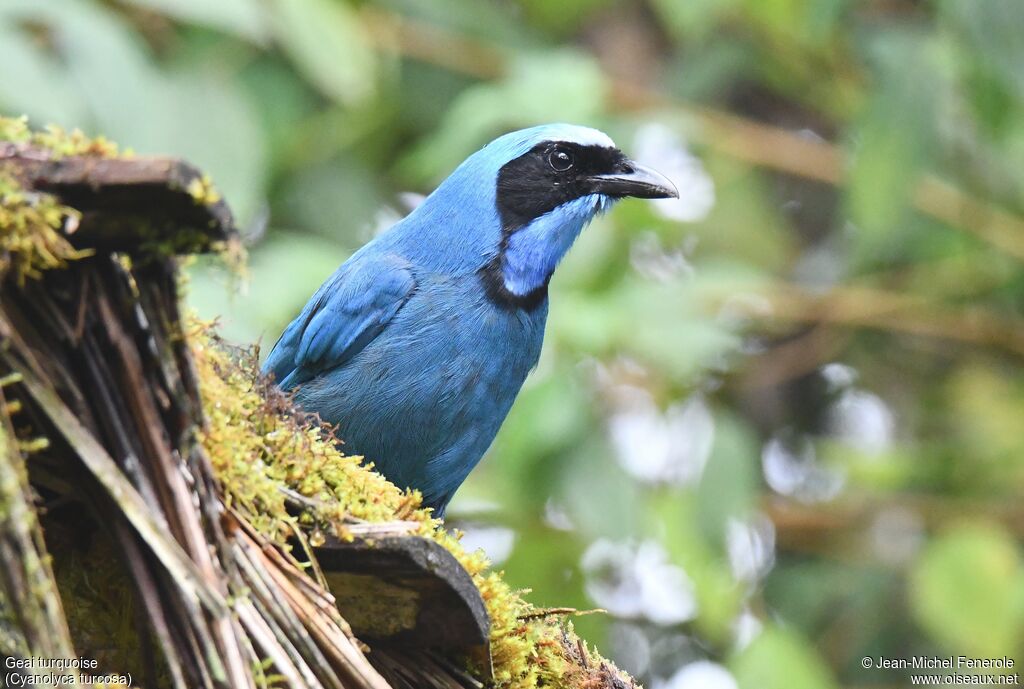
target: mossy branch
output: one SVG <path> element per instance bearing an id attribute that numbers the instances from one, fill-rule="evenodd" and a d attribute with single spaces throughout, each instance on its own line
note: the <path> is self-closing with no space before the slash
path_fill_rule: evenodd
<path id="1" fill-rule="evenodd" d="M 236 239 L 226 207 L 200 172 L 173 160 L 113 158 L 116 148 L 57 130 L 32 135 L 22 121 L 0 120 L 0 165 L 6 165 L 9 191 L 0 194 L 0 237 L 11 269 L 0 275 L 0 378 L 10 384 L 0 391 L 0 525 L 1 592 L 22 638 L 22 653 L 61 655 L 110 647 L 109 670 L 137 669 L 144 686 L 202 687 L 395 688 L 427 686 L 452 689 L 492 685 L 508 689 L 629 687 L 632 682 L 584 646 L 556 615 L 535 608 L 491 569 L 481 552 L 470 553 L 421 505 L 418 494 L 396 489 L 359 457 L 345 456 L 329 429 L 297 409 L 258 372 L 256 352 L 229 349 L 217 338 L 212 324 L 181 317 L 175 252 L 210 250 Z M 390 561 L 442 582 L 413 592 L 415 618 L 448 615 L 443 599 L 422 603 L 423 596 L 450 595 L 466 603 L 491 653 L 402 642 L 356 637 L 343 615 L 347 605 L 324 587 L 333 574 L 322 566 L 329 551 L 349 568 L 361 556 L 373 577 L 396 577 Z M 20 453 L 35 450 L 29 478 L 49 505 L 44 545 Z M 55 556 L 57 585 L 75 623 L 68 627 L 45 562 L 47 545 Z M 126 598 L 133 609 L 114 621 L 81 611 L 121 608 Z M 104 585 L 82 581 L 81 568 L 99 565 Z M 470 636 L 435 634 L 453 643 Z M 24 420 L 15 433 L 11 413 Z"/>

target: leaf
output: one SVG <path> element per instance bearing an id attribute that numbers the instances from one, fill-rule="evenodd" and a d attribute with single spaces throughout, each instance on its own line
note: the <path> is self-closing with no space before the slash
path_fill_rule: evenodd
<path id="1" fill-rule="evenodd" d="M 745 590 L 732 577 L 722 541 L 712 542 L 701 528 L 698 515 L 700 496 L 691 490 L 678 489 L 647 495 L 644 504 L 650 515 L 646 525 L 646 533 L 663 532 L 662 543 L 670 555 L 672 561 L 682 567 L 694 583 L 699 613 L 695 623 L 702 637 L 723 644 L 729 643 L 735 632 L 734 624 L 744 605 Z"/>
<path id="2" fill-rule="evenodd" d="M 994 366 L 965 361 L 963 365 L 950 373 L 946 382 L 945 396 L 948 400 L 951 432 L 950 445 L 959 449 L 963 457 L 971 460 L 957 466 L 956 484 L 965 488 L 974 487 L 987 497 L 1002 493 L 1012 498 L 1017 495 L 1024 480 L 1024 435 L 1019 432 L 1021 418 L 1024 418 L 1024 385 L 1009 367 L 1003 371 Z"/>
<path id="3" fill-rule="evenodd" d="M 748 428 L 736 418 L 720 413 L 716 415 L 715 438 L 711 455 L 705 467 L 697 496 L 697 517 L 704 532 L 712 541 L 723 542 L 725 535 L 726 525 L 730 519 L 747 519 L 756 505 L 759 469 L 758 447 Z"/>
<path id="4" fill-rule="evenodd" d="M 798 636 L 794 632 L 776 627 L 767 627 L 729 665 L 741 689 L 835 689 L 836 683 L 823 659 L 813 649 L 809 641 Z"/>
<path id="5" fill-rule="evenodd" d="M 266 41 L 269 34 L 267 18 L 258 0 L 217 0 L 213 2 L 206 0 L 126 0 L 131 4 L 168 15 L 177 19 L 214 28 L 247 39 L 258 42 Z"/>
<path id="6" fill-rule="evenodd" d="M 579 27 L 580 23 L 585 22 L 597 11 L 609 4 L 611 0 L 563 0 L 555 4 L 549 0 L 521 0 L 529 21 L 533 24 L 557 33 L 567 33 Z"/>
<path id="7" fill-rule="evenodd" d="M 238 84 L 220 74 L 205 69 L 175 73 L 169 77 L 164 88 L 165 96 L 172 103 L 156 116 L 160 126 L 151 131 L 146 141 L 146 151 L 166 153 L 185 158 L 210 174 L 217 187 L 230 203 L 240 227 L 245 228 L 252 220 L 265 197 L 266 178 L 264 138 L 253 107 L 242 93 Z"/>
<path id="8" fill-rule="evenodd" d="M 143 109 L 152 106 L 153 99 L 159 95 L 158 76 L 149 63 L 144 44 L 116 14 L 96 4 L 63 0 L 42 3 L 8 0 L 3 11 L 16 20 L 41 24 L 52 32 L 54 42 L 60 46 L 64 70 L 60 78 L 49 84 L 54 98 L 80 104 L 82 113 L 88 112 L 105 135 L 114 138 L 120 136 L 122 145 L 133 146 L 131 133 L 145 129 L 147 118 L 140 116 Z M 89 122 L 78 121 L 70 124 L 88 128 Z"/>
<path id="9" fill-rule="evenodd" d="M 856 236 L 856 253 L 861 259 L 877 257 L 880 253 L 898 250 L 905 235 L 904 217 L 921 172 L 934 146 L 936 110 L 942 70 L 933 62 L 927 42 L 912 36 L 895 33 L 883 36 L 876 45 L 877 63 L 876 78 L 879 83 L 859 125 L 847 199 L 849 210 L 860 232 Z"/>
<path id="10" fill-rule="evenodd" d="M 481 2 L 477 0 L 385 0 L 379 5 L 415 23 L 438 26 L 451 31 L 455 35 L 471 37 L 490 43 L 512 47 L 528 45 L 535 40 L 528 28 L 519 19 L 520 14 L 516 5 L 511 3 Z"/>
<path id="11" fill-rule="evenodd" d="M 603 74 L 592 57 L 570 50 L 561 50 L 548 53 L 534 53 L 521 57 L 514 62 L 507 77 L 500 81 L 477 85 L 463 91 L 451 106 L 438 131 L 429 137 L 403 164 L 407 172 L 419 180 L 434 178 L 447 173 L 469 154 L 496 135 L 508 130 L 549 122 L 592 123 L 602 110 L 607 87 Z"/>
<path id="12" fill-rule="evenodd" d="M 1006 653 L 1012 656 L 1019 646 L 1024 628 L 1024 568 L 1014 539 L 1001 526 L 980 521 L 956 526 L 932 541 L 916 563 L 910 575 L 910 606 L 915 619 L 929 635 L 952 652 L 980 657 L 996 657 Z"/>
<path id="13" fill-rule="evenodd" d="M 510 415 L 501 431 L 499 439 L 501 451 L 508 456 L 507 466 L 525 464 L 530 457 L 548 457 L 563 453 L 593 430 L 592 425 L 594 421 L 587 413 L 590 409 L 588 396 L 576 380 L 567 374 L 573 369 L 552 371 L 552 375 L 531 380 L 519 396 L 514 413 Z"/>
<path id="14" fill-rule="evenodd" d="M 942 15 L 964 36 L 974 55 L 1016 92 L 1018 99 L 1024 100 L 1024 43 L 1021 39 L 1021 29 L 1024 25 L 1024 4 L 1017 0 L 976 0 L 966 3 L 956 0 L 945 0 L 939 4 Z"/>
<path id="15" fill-rule="evenodd" d="M 371 229 L 383 229 L 400 218 L 400 213 L 385 206 L 378 187 L 379 181 L 372 170 L 368 170 L 360 160 L 347 157 L 340 157 L 323 164 L 310 165 L 294 174 L 281 191 L 281 207 L 295 225 L 345 242 L 354 247 L 366 241 Z"/>
<path id="16" fill-rule="evenodd" d="M 81 125 L 86 116 L 80 100 L 66 96 L 71 87 L 66 75 L 55 60 L 17 28 L 0 23 L 0 109 L 8 113 L 26 114 L 35 121 L 59 124 L 67 128 Z"/>
<path id="17" fill-rule="evenodd" d="M 157 68 L 145 43 L 119 15 L 97 4 L 60 0 L 44 3 L 9 0 L 2 12 L 21 20 L 41 23 L 52 31 L 67 68 L 46 84 L 53 89 L 53 99 L 78 107 L 82 114 L 72 125 L 94 130 L 140 153 L 183 157 L 207 171 L 230 203 L 243 227 L 253 217 L 264 196 L 265 179 L 263 137 L 252 109 L 242 94 L 239 85 L 226 76 L 218 65 L 200 65 L 171 75 Z"/>
<path id="18" fill-rule="evenodd" d="M 77 86 L 77 93 L 61 94 L 66 98 L 79 98 L 91 111 L 96 129 L 138 153 L 168 155 L 184 158 L 206 170 L 230 203 L 243 227 L 252 217 L 264 194 L 265 183 L 263 138 L 254 113 L 237 84 L 220 72 L 216 65 L 193 67 L 171 75 L 157 69 L 145 45 L 117 15 L 91 4 L 58 2 L 35 10 L 35 19 L 49 24 L 58 37 L 69 66 L 70 82 Z"/>
<path id="19" fill-rule="evenodd" d="M 187 295 L 188 303 L 204 318 L 218 318 L 222 320 L 222 334 L 231 341 L 254 342 L 262 340 L 263 354 L 268 353 L 276 338 L 291 319 L 297 315 L 307 300 L 320 285 L 349 255 L 343 248 L 320 237 L 290 232 L 276 232 L 252 251 L 249 264 L 250 283 L 243 294 L 234 294 L 226 280 L 219 262 L 215 265 L 202 260 L 189 270 L 190 288 Z"/>
<path id="20" fill-rule="evenodd" d="M 363 102 L 373 95 L 376 66 L 375 56 L 365 38 L 366 32 L 355 13 L 346 3 L 329 0 L 277 0 L 273 3 L 275 36 L 292 61 L 308 80 L 326 95 L 342 104 L 350 106 Z"/>
<path id="21" fill-rule="evenodd" d="M 742 0 L 653 0 L 652 6 L 666 29 L 679 39 L 702 38 L 708 35 L 723 17 L 736 10 Z"/>
<path id="22" fill-rule="evenodd" d="M 732 262 L 756 266 L 773 273 L 786 270 L 799 250 L 792 226 L 780 208 L 777 199 L 763 173 L 748 166 L 723 156 L 707 155 L 702 162 L 714 183 L 715 202 L 704 219 L 687 227 L 699 237 L 701 256 L 719 255 Z"/>

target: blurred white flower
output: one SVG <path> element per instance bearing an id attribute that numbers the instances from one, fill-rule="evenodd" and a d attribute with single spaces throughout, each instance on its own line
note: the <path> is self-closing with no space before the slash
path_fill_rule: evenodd
<path id="1" fill-rule="evenodd" d="M 693 583 L 681 568 L 671 563 L 665 550 L 656 541 L 645 541 L 638 546 L 628 543 L 617 543 L 599 538 L 584 553 L 581 564 L 586 578 L 585 590 L 594 602 L 616 616 L 628 618 L 643 617 L 657 624 L 668 625 L 677 624 L 691 619 L 698 613 Z"/>
<path id="2" fill-rule="evenodd" d="M 775 531 L 773 523 L 764 515 L 758 514 L 748 521 L 744 521 L 734 518 L 729 518 L 726 528 L 726 546 L 733 575 L 737 580 L 750 583 L 755 582 L 767 573 L 774 563 Z"/>
<path id="3" fill-rule="evenodd" d="M 492 564 L 499 565 L 506 561 L 511 554 L 516 540 L 516 532 L 510 528 L 487 525 L 471 524 L 461 524 L 459 528 L 464 534 L 461 540 L 462 545 L 467 552 L 473 552 L 479 549 L 483 551 Z"/>
<path id="4" fill-rule="evenodd" d="M 619 617 L 637 617 L 641 615 L 642 609 L 640 590 L 640 583 L 635 576 L 634 563 L 635 549 L 626 543 L 617 543 L 604 539 L 598 539 L 587 548 L 580 563 L 586 578 L 585 588 L 589 596 L 598 605 Z"/>
<path id="5" fill-rule="evenodd" d="M 761 632 L 763 628 L 763 624 L 759 618 L 748 609 L 745 609 L 734 622 L 732 629 L 734 637 L 734 642 L 736 650 L 742 650 L 748 646 Z"/>
<path id="6" fill-rule="evenodd" d="M 651 483 L 692 484 L 699 480 L 711 452 L 714 436 L 714 419 L 702 396 L 694 395 L 681 404 L 674 404 L 663 413 L 646 390 L 622 385 L 619 391 L 619 410 L 612 415 L 608 423 L 611 440 L 619 463 L 629 474 L 642 481 Z"/>
<path id="7" fill-rule="evenodd" d="M 679 277 L 692 278 L 696 271 L 686 256 L 688 248 L 666 249 L 656 234 L 650 232 L 643 234 L 630 244 L 630 257 L 632 266 L 644 277 L 659 282 L 666 282 Z M 695 242 L 689 241 L 685 245 L 692 246 Z"/>
<path id="8" fill-rule="evenodd" d="M 883 400 L 878 396 L 862 390 L 851 389 L 844 392 L 828 411 L 828 426 L 831 433 L 844 442 L 868 454 L 877 454 L 885 450 L 892 444 L 895 428 L 895 420 L 892 412 Z"/>
<path id="9" fill-rule="evenodd" d="M 826 382 L 831 392 L 838 392 L 846 389 L 850 387 L 856 382 L 858 375 L 857 370 L 852 367 L 845 364 L 837 363 L 830 363 L 821 367 L 819 372 Z"/>
<path id="10" fill-rule="evenodd" d="M 427 197 L 421 193 L 410 191 L 406 191 L 398 193 L 398 198 L 403 208 L 406 213 L 410 212 L 419 206 Z"/>
<path id="11" fill-rule="evenodd" d="M 697 609 L 694 585 L 681 568 L 670 563 L 667 552 L 657 542 L 648 540 L 641 543 L 636 555 L 635 564 L 636 575 L 640 582 L 643 614 L 654 623 L 665 625 L 675 624 L 691 619 L 696 615 Z"/>
<path id="12" fill-rule="evenodd" d="M 766 482 L 773 490 L 783 495 L 807 502 L 827 501 L 835 497 L 843 487 L 845 477 L 836 470 L 818 463 L 813 445 L 805 440 L 796 451 L 779 438 L 773 438 L 766 443 L 762 450 L 762 467 Z"/>
<path id="13" fill-rule="evenodd" d="M 638 128 L 633 144 L 633 149 L 636 159 L 655 169 L 670 179 L 679 191 L 679 199 L 660 199 L 649 201 L 658 213 L 668 219 L 686 222 L 700 221 L 708 215 L 715 203 L 715 191 L 713 179 L 706 172 L 700 159 L 690 154 L 681 138 L 671 129 L 661 123 L 649 123 Z"/>
<path id="14" fill-rule="evenodd" d="M 727 669 L 720 665 L 711 661 L 701 660 L 686 665 L 677 672 L 665 683 L 660 685 L 662 689 L 739 689 L 736 680 Z"/>
<path id="15" fill-rule="evenodd" d="M 545 504 L 544 515 L 544 521 L 551 528 L 563 531 L 571 531 L 575 529 L 573 522 L 565 508 L 553 499 L 549 498 Z"/>

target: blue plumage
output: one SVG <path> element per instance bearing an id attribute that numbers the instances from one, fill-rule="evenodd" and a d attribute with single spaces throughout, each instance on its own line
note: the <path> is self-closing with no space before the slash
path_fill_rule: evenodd
<path id="1" fill-rule="evenodd" d="M 324 283 L 282 335 L 263 366 L 285 390 L 295 388 L 298 404 L 337 426 L 349 452 L 363 455 L 396 485 L 420 489 L 426 503 L 442 514 L 453 494 L 490 445 L 526 377 L 539 358 L 547 312 L 547 284 L 553 270 L 587 223 L 620 196 L 660 197 L 675 194 L 670 182 L 625 158 L 602 132 L 569 125 L 547 125 L 503 135 L 467 159 L 411 214 L 356 252 Z"/>

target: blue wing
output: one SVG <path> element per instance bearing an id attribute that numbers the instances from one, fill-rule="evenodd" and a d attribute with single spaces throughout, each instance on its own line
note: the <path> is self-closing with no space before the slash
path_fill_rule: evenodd
<path id="1" fill-rule="evenodd" d="M 323 284 L 306 305 L 301 313 L 285 330 L 263 365 L 263 373 L 272 373 L 279 386 L 286 390 L 312 379 L 321 372 L 342 366 L 382 332 L 415 290 L 416 285 L 409 261 L 392 254 L 374 256 L 357 254 L 343 265 Z"/>

